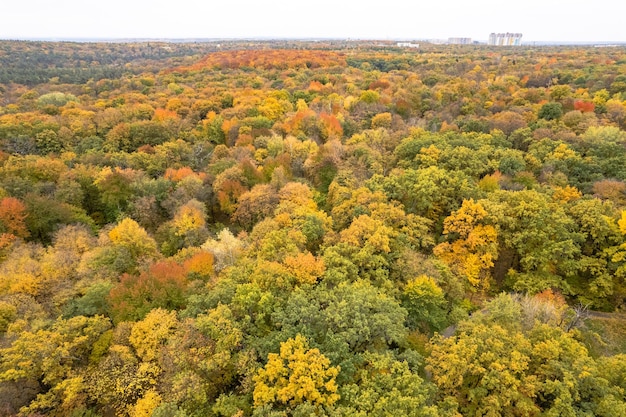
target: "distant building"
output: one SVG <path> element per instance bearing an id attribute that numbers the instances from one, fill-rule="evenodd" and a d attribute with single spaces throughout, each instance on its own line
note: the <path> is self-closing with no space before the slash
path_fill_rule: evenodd
<path id="1" fill-rule="evenodd" d="M 419 48 L 419 44 L 415 44 L 410 42 L 398 42 L 397 45 L 397 47 L 404 48 Z"/>
<path id="2" fill-rule="evenodd" d="M 448 44 L 461 44 L 463 45 L 472 44 L 472 39 L 470 38 L 466 38 L 454 37 L 452 38 L 448 38 Z"/>
<path id="3" fill-rule="evenodd" d="M 522 34 L 520 33 L 510 33 L 490 33 L 488 43 L 489 45 L 506 46 L 520 46 L 521 42 Z"/>

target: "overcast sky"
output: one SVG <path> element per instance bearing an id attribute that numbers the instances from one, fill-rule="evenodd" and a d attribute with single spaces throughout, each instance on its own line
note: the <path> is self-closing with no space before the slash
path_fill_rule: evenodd
<path id="1" fill-rule="evenodd" d="M 320 0 L 308 2 L 295 0 L 264 1 L 260 0 L 109 0 L 2 0 L 0 11 L 0 39 L 27 38 L 248 38 L 252 37 L 291 38 L 329 37 L 336 38 L 414 39 L 460 37 L 469 37 L 475 40 L 486 40 L 490 32 L 523 32 L 523 41 L 626 41 L 626 0 L 519 0 L 515 1 L 463 0 L 385 0 L 381 1 L 357 0 Z"/>

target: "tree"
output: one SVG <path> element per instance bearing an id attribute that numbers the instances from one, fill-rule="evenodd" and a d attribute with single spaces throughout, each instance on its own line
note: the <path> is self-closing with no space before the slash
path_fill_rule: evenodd
<path id="1" fill-rule="evenodd" d="M 341 399 L 337 406 L 336 416 L 374 417 L 401 416 L 414 417 L 433 417 L 440 416 L 437 407 L 432 404 L 432 387 L 427 383 L 413 370 L 409 366 L 407 362 L 398 360 L 389 353 L 384 354 L 368 353 L 364 355 L 364 364 L 356 373 L 355 382 L 346 384 L 340 387 Z"/>
<path id="2" fill-rule="evenodd" d="M 150 258 L 154 259 L 158 254 L 157 250 L 156 243 L 138 223 L 128 217 L 121 221 L 114 228 L 109 231 L 108 235 L 113 245 L 127 250 L 134 260 L 140 261 L 143 258 Z"/>
<path id="3" fill-rule="evenodd" d="M 526 127 L 527 123 L 523 116 L 517 113 L 510 111 L 505 111 L 494 114 L 491 119 L 491 124 L 492 128 L 500 130 L 507 135 L 511 135 L 515 131 L 522 128 Z"/>
<path id="4" fill-rule="evenodd" d="M 60 141 L 56 132 L 50 129 L 46 129 L 36 135 L 35 140 L 36 146 L 43 156 L 44 155 L 52 153 L 59 153 L 63 148 L 63 143 Z"/>
<path id="5" fill-rule="evenodd" d="M 56 416 L 69 415 L 75 410 L 85 406 L 87 401 L 87 386 L 83 376 L 93 344 L 111 327 L 110 320 L 102 316 L 90 317 L 75 317 L 67 320 L 57 319 L 52 325 L 43 328 L 23 331 L 7 346 L 0 350 L 0 384 L 12 381 L 32 393 L 26 403 L 17 406 L 25 406 L 20 410 L 25 414 L 44 412 Z"/>
<path id="6" fill-rule="evenodd" d="M 148 390 L 141 399 L 139 399 L 133 408 L 131 415 L 133 417 L 151 417 L 162 401 L 162 397 L 154 390 Z"/>
<path id="7" fill-rule="evenodd" d="M 12 197 L 6 197 L 0 200 L 0 248 L 6 248 L 16 237 L 25 238 L 29 236 L 29 232 L 26 226 L 25 219 L 27 218 L 26 207 L 20 200 Z"/>
<path id="8" fill-rule="evenodd" d="M 407 322 L 412 327 L 416 327 L 425 332 L 432 332 L 442 330 L 447 320 L 446 317 L 447 310 L 446 302 L 443 291 L 432 278 L 423 275 L 409 281 L 404 288 L 402 296 L 402 306 L 407 309 Z"/>
<path id="9" fill-rule="evenodd" d="M 128 340 L 133 324 L 128 323 L 124 324 L 118 324 L 112 332 L 104 334 L 94 347 L 94 352 L 92 356 L 92 365 L 83 377 L 86 383 L 86 389 L 91 404 L 95 403 L 104 414 L 127 415 L 137 403 L 149 392 L 156 389 L 156 385 L 163 370 L 155 362 L 143 362 L 134 354 L 133 349 Z"/>
<path id="10" fill-rule="evenodd" d="M 232 219 L 240 224 L 247 229 L 251 229 L 254 224 L 266 217 L 270 216 L 273 212 L 279 200 L 278 195 L 271 185 L 263 184 L 259 184 L 254 186 L 251 190 L 243 194 L 239 198 L 236 211 L 231 215 Z"/>
<path id="11" fill-rule="evenodd" d="M 394 169 L 387 177 L 375 176 L 368 183 L 370 188 L 374 190 L 381 190 L 391 199 L 398 201 L 403 204 L 407 213 L 412 213 L 434 221 L 439 221 L 441 216 L 446 216 L 454 210 L 459 208 L 463 200 L 472 197 L 475 186 L 472 180 L 461 172 L 449 171 L 436 167 L 430 167 L 418 170 L 410 169 Z"/>
<path id="12" fill-rule="evenodd" d="M 245 246 L 244 242 L 233 235 L 228 228 L 224 228 L 218 233 L 217 240 L 210 238 L 202 245 L 202 249 L 206 250 L 213 254 L 215 258 L 215 268 L 218 272 L 226 267 L 235 263 Z"/>
<path id="13" fill-rule="evenodd" d="M 206 216 L 204 204 L 192 199 L 178 209 L 174 216 L 173 220 L 177 235 L 183 236 L 192 232 L 205 228 L 206 224 Z"/>
<path id="14" fill-rule="evenodd" d="M 215 258 L 213 254 L 204 250 L 194 250 L 193 254 L 189 258 L 185 259 L 183 265 L 191 279 L 198 279 L 207 280 L 215 274 L 214 265 Z"/>
<path id="15" fill-rule="evenodd" d="M 381 221 L 364 214 L 354 219 L 350 226 L 341 232 L 339 243 L 333 247 L 326 248 L 327 252 L 333 251 L 345 258 L 358 268 L 358 276 L 370 280 L 378 285 L 382 285 L 389 276 L 390 261 L 392 254 L 391 243 L 399 235 L 396 231 L 386 225 Z M 333 266 L 332 261 L 328 266 Z"/>
<path id="16" fill-rule="evenodd" d="M 30 238 L 49 244 L 55 232 L 63 226 L 76 223 L 81 223 L 87 226 L 93 227 L 93 221 L 82 208 L 59 202 L 47 197 L 31 194 L 27 194 L 24 200 L 26 204 L 28 213 L 25 222 L 30 233 Z"/>
<path id="17" fill-rule="evenodd" d="M 22 243 L 11 247 L 10 256 L 0 264 L 0 274 L 3 278 L 0 282 L 0 292 L 4 294 L 27 294 L 30 296 L 37 297 L 49 289 L 39 261 L 43 253 L 43 249 L 40 245 Z"/>
<path id="18" fill-rule="evenodd" d="M 529 332 L 529 339 L 533 346 L 528 373 L 535 376 L 537 387 L 537 403 L 545 414 L 562 415 L 579 415 L 583 413 L 591 413 L 591 415 L 617 416 L 626 409 L 626 403 L 622 388 L 606 377 L 594 359 L 590 357 L 586 348 L 569 333 L 557 328 L 546 325 L 538 325 Z"/>
<path id="19" fill-rule="evenodd" d="M 140 359 L 146 362 L 156 361 L 160 354 L 160 347 L 171 337 L 178 326 L 178 322 L 174 311 L 168 311 L 161 308 L 155 308 L 148 313 L 142 320 L 134 324 L 130 333 L 129 341 Z"/>
<path id="20" fill-rule="evenodd" d="M 94 184 L 100 192 L 100 198 L 106 209 L 107 219 L 110 221 L 126 209 L 133 193 L 131 186 L 131 180 L 128 174 L 119 169 L 113 170 L 105 168 L 98 176 L 94 182 Z"/>
<path id="21" fill-rule="evenodd" d="M 439 389 L 440 400 L 448 404 L 455 404 L 457 411 L 464 416 L 535 416 L 541 411 L 534 401 L 537 389 L 534 377 L 526 373 L 531 361 L 530 355 L 532 350 L 530 342 L 520 333 L 510 333 L 499 325 L 491 325 L 475 324 L 462 329 L 458 335 L 445 339 L 437 335 L 431 342 L 431 352 L 427 360 L 427 370 L 433 374 L 433 381 Z"/>
<path id="22" fill-rule="evenodd" d="M 240 378 L 251 377 L 253 372 L 251 360 L 251 353 L 243 344 L 243 333 L 229 308 L 223 304 L 193 319 L 187 319 L 177 324 L 175 329 L 171 327 L 167 331 L 156 345 L 154 351 L 157 355 L 157 359 L 164 372 L 160 387 L 164 401 L 173 403 L 190 415 L 207 415 L 220 395 L 230 391 Z"/>
<path id="23" fill-rule="evenodd" d="M 69 102 L 76 102 L 77 98 L 71 94 L 67 94 L 60 92 L 52 92 L 45 94 L 41 95 L 37 100 L 38 105 L 42 107 L 50 106 L 61 107 L 65 105 Z"/>
<path id="24" fill-rule="evenodd" d="M 110 307 L 108 301 L 109 293 L 114 286 L 111 282 L 105 281 L 98 281 L 86 288 L 80 296 L 69 301 L 64 308 L 64 316 L 70 317 L 81 316 L 89 317 L 99 315 L 108 315 L 110 311 Z"/>
<path id="25" fill-rule="evenodd" d="M 583 236 L 576 232 L 574 221 L 567 215 L 562 205 L 552 201 L 546 196 L 534 190 L 513 191 L 497 191 L 490 194 L 488 199 L 479 201 L 486 211 L 485 221 L 498 229 L 498 255 L 494 265 L 494 279 L 501 280 L 508 274 L 509 283 L 513 288 L 534 293 L 550 288 L 558 289 L 566 287 L 565 278 L 576 270 L 577 264 L 576 260 L 580 252 L 579 242 Z M 550 224 L 550 229 L 544 226 Z"/>
<path id="26" fill-rule="evenodd" d="M 461 208 L 446 218 L 444 222 L 444 234 L 450 237 L 456 237 L 455 241 L 441 243 L 432 251 L 438 256 L 456 272 L 465 277 L 473 289 L 487 289 L 489 285 L 489 270 L 493 265 L 498 256 L 497 232 L 494 226 L 484 223 L 487 213 L 483 205 L 471 199 L 464 201 Z"/>
<path id="27" fill-rule="evenodd" d="M 243 170 L 238 166 L 233 166 L 220 173 L 216 178 L 212 185 L 214 191 L 218 200 L 220 208 L 223 212 L 230 215 L 230 214 L 234 213 L 237 207 L 237 201 L 241 195 L 248 191 L 248 188 L 244 185 L 246 181 L 244 177 Z"/>
<path id="28" fill-rule="evenodd" d="M 563 107 L 561 103 L 551 102 L 552 103 L 547 103 L 543 105 L 540 109 L 537 116 L 541 119 L 550 120 L 555 120 L 560 119 L 563 114 Z"/>
<path id="29" fill-rule="evenodd" d="M 217 116 L 215 112 L 210 112 L 206 115 L 206 119 L 202 123 L 202 128 L 203 132 L 208 140 L 213 143 L 218 144 L 223 144 L 225 140 L 225 133 L 222 128 L 224 120 L 221 116 Z"/>
<path id="30" fill-rule="evenodd" d="M 186 300 L 187 277 L 185 268 L 172 261 L 163 261 L 150 266 L 149 270 L 137 275 L 124 274 L 117 285 L 110 290 L 108 301 L 111 306 L 111 312 L 115 322 L 139 320 L 146 316 L 152 309 L 157 308 L 172 310 L 183 308 Z"/>
<path id="31" fill-rule="evenodd" d="M 259 407 L 269 404 L 281 408 L 293 408 L 305 402 L 319 407 L 324 406 L 332 406 L 339 399 L 335 378 L 339 372 L 339 368 L 331 366 L 329 360 L 317 349 L 311 349 L 306 338 L 298 334 L 295 338 L 291 338 L 281 344 L 279 354 L 269 353 L 266 366 L 261 368 L 254 377 L 255 386 L 253 394 L 255 407 Z"/>
<path id="32" fill-rule="evenodd" d="M 502 294 L 486 305 L 484 310 L 473 315 L 469 321 L 460 323 L 457 334 L 449 338 L 438 337 L 430 341 L 431 354 L 427 359 L 427 370 L 433 373 L 433 382 L 438 386 L 441 400 L 448 404 L 453 404 L 463 416 L 501 415 L 522 416 L 547 415 L 592 415 L 617 416 L 626 405 L 619 380 L 604 375 L 597 361 L 590 356 L 587 349 L 576 338 L 576 334 L 550 323 L 552 317 L 537 315 L 536 305 L 529 305 L 527 299 Z"/>
<path id="33" fill-rule="evenodd" d="M 208 233 L 206 226 L 206 209 L 204 204 L 194 199 L 192 199 L 177 208 L 174 217 L 171 221 L 163 223 L 157 230 L 155 236 L 160 248 L 161 252 L 167 255 L 173 255 L 184 247 L 197 246 L 201 244 L 207 239 Z"/>
<path id="34" fill-rule="evenodd" d="M 91 231 L 86 226 L 78 224 L 79 225 L 67 225 L 59 229 L 54 235 L 52 241 L 52 245 L 48 246 L 40 261 L 42 270 L 49 282 L 56 283 L 69 283 L 77 280 L 80 275 L 78 270 L 82 257 L 96 247 L 97 242 Z"/>
<path id="35" fill-rule="evenodd" d="M 297 334 L 301 334 L 320 347 L 333 362 L 342 365 L 342 379 L 351 377 L 359 358 L 357 354 L 369 351 L 379 351 L 385 347 L 401 345 L 406 338 L 407 330 L 405 326 L 407 311 L 401 307 L 397 300 L 363 280 L 351 284 L 345 283 L 330 289 L 321 284 L 311 290 L 306 287 L 294 291 L 283 308 L 277 309 L 272 316 L 276 324 L 286 337 L 293 337 Z"/>
<path id="36" fill-rule="evenodd" d="M 381 128 L 391 128 L 392 119 L 392 115 L 390 113 L 386 112 L 384 113 L 380 113 L 376 115 L 372 118 L 371 125 L 372 129 Z"/>
<path id="37" fill-rule="evenodd" d="M 349 227 L 341 232 L 340 236 L 341 241 L 357 247 L 371 247 L 372 251 L 387 253 L 391 251 L 390 246 L 390 240 L 394 234 L 392 229 L 384 225 L 381 221 L 373 219 L 367 215 L 361 215 L 353 220 Z"/>

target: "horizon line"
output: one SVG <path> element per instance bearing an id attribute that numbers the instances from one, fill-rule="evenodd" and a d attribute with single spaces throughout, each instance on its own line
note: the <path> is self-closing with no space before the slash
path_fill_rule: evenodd
<path id="1" fill-rule="evenodd" d="M 60 42 L 94 43 L 99 42 L 123 43 L 132 42 L 145 42 L 156 41 L 169 43 L 202 42 L 210 43 L 214 42 L 259 41 L 306 41 L 310 42 L 323 41 L 405 41 L 411 41 L 445 43 L 450 39 L 459 37 L 437 38 L 418 38 L 396 37 L 383 38 L 373 37 L 318 37 L 314 36 L 306 37 L 280 37 L 262 36 L 240 37 L 113 37 L 69 37 L 61 36 L 5 37 L 0 35 L 0 41 L 27 41 Z M 605 40 L 601 41 L 585 40 L 523 40 L 521 46 L 532 46 L 536 44 L 563 45 L 605 45 L 626 46 L 626 41 Z M 487 44 L 488 39 L 478 39 L 468 38 L 472 40 L 471 45 Z M 506 46 L 504 45 L 490 45 L 494 46 Z"/>

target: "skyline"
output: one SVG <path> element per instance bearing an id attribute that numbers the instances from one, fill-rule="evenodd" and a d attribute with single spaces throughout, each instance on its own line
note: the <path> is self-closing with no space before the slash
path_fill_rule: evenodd
<path id="1" fill-rule="evenodd" d="M 593 8 L 581 0 L 573 0 L 564 5 L 549 1 L 531 0 L 520 2 L 477 0 L 470 3 L 448 0 L 421 5 L 392 0 L 386 2 L 384 7 L 367 3 L 350 1 L 339 3 L 328 0 L 320 0 L 313 6 L 303 7 L 285 0 L 266 2 L 247 0 L 235 0 L 214 4 L 200 3 L 194 0 L 179 0 L 174 7 L 164 0 L 136 1 L 111 0 L 105 4 L 88 3 L 77 0 L 60 0 L 53 3 L 46 0 L 24 0 L 18 3 L 13 1 L 3 7 L 0 39 L 13 39 L 111 40 L 120 39 L 296 39 L 446 39 L 452 37 L 468 37 L 478 41 L 486 41 L 491 32 L 517 32 L 523 34 L 523 43 L 538 42 L 590 43 L 599 42 L 626 42 L 626 33 L 619 19 L 626 13 L 626 3 L 616 4 L 607 0 L 596 0 Z"/>

